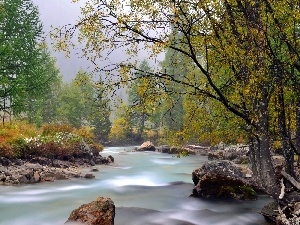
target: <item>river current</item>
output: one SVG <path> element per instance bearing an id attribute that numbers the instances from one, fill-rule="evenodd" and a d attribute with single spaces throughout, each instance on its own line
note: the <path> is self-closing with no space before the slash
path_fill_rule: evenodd
<path id="1" fill-rule="evenodd" d="M 194 155 L 178 158 L 171 155 L 153 152 L 129 152 L 134 147 L 110 147 L 103 150 L 102 156 L 112 155 L 115 159 L 115 163 L 109 166 L 105 165 L 95 166 L 100 171 L 92 173 L 97 177 L 93 179 L 76 179 L 13 187 L 0 186 L 0 225 L 63 225 L 72 211 L 81 205 L 93 201 L 99 196 L 112 198 L 116 206 L 115 225 L 187 225 L 191 224 L 198 225 L 266 225 L 264 218 L 258 213 L 263 206 L 272 200 L 267 196 L 260 196 L 257 201 L 210 201 L 188 196 L 192 193 L 193 185 L 191 173 L 195 169 L 201 167 L 208 157 Z M 83 173 L 90 173 L 88 168 Z"/>

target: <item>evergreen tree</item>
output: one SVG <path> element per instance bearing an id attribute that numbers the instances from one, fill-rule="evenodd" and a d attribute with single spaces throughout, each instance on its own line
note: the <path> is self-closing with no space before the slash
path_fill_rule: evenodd
<path id="1" fill-rule="evenodd" d="M 105 94 L 105 88 L 102 81 L 100 80 L 94 85 L 94 89 L 93 91 L 94 95 L 92 111 L 90 118 L 90 123 L 94 128 L 94 133 L 96 137 L 99 141 L 103 143 L 108 141 L 108 136 L 110 132 L 111 128 L 111 124 L 110 117 L 111 113 L 110 108 L 110 101 Z"/>
<path id="2" fill-rule="evenodd" d="M 153 104 L 150 100 L 150 94 L 152 91 L 151 80 L 145 78 L 147 73 L 151 72 L 151 68 L 146 60 L 143 60 L 140 66 L 138 71 L 134 74 L 134 81 L 129 87 L 128 96 L 129 94 L 129 106 L 131 113 L 130 119 L 133 126 L 136 130 L 136 138 L 135 136 L 136 141 L 142 141 L 146 123 L 151 115 L 151 110 L 152 112 L 151 105 Z"/>
<path id="3" fill-rule="evenodd" d="M 16 114 L 24 111 L 24 103 L 27 102 L 28 92 L 34 89 L 42 90 L 43 88 L 39 81 L 40 75 L 38 72 L 39 62 L 38 58 L 42 56 L 38 45 L 42 32 L 42 25 L 39 19 L 39 13 L 37 7 L 29 0 L 5 0 L 0 2 L 0 59 L 1 63 L 0 68 L 0 110 L 6 110 L 11 109 Z"/>
<path id="4" fill-rule="evenodd" d="M 82 70 L 80 70 L 76 75 L 76 77 L 68 84 L 64 84 L 58 97 L 58 101 L 57 114 L 56 120 L 61 122 L 70 124 L 75 127 L 79 127 L 82 125 L 87 125 L 93 127 L 96 138 L 100 141 L 103 142 L 107 141 L 108 134 L 109 134 L 111 125 L 110 121 L 110 117 L 109 100 L 104 94 L 103 90 L 104 90 L 102 82 L 95 83 L 92 79 L 92 75 Z"/>
<path id="5" fill-rule="evenodd" d="M 61 76 L 59 75 L 59 71 L 56 66 L 56 62 L 54 58 L 52 58 L 46 46 L 43 46 L 40 51 L 41 51 L 41 56 L 35 59 L 38 61 L 38 66 L 34 69 L 37 69 L 33 72 L 39 75 L 35 78 L 39 80 L 35 82 L 36 88 L 29 88 L 27 91 L 27 100 L 24 104 L 23 114 L 27 116 L 29 123 L 35 123 L 40 126 L 43 123 L 49 123 L 54 121 L 55 117 L 56 110 L 58 103 L 57 97 L 61 86 L 62 80 Z M 32 82 L 29 79 L 28 82 Z"/>

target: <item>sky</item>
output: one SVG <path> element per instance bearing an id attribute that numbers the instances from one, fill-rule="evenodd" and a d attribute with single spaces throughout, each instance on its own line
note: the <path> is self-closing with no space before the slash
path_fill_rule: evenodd
<path id="1" fill-rule="evenodd" d="M 56 27 L 60 27 L 65 25 L 77 23 L 75 22 L 79 20 L 80 14 L 80 7 L 84 5 L 85 0 L 79 1 L 79 3 L 72 3 L 72 0 L 32 0 L 33 3 L 38 7 L 40 15 L 40 19 L 43 24 L 45 34 L 48 34 L 51 29 L 51 26 Z M 81 69 L 85 71 L 92 71 L 94 66 L 93 64 L 83 59 L 78 58 L 75 54 L 71 54 L 70 58 L 66 58 L 64 54 L 60 52 L 56 52 L 52 51 L 53 55 L 57 60 L 57 65 L 62 75 L 65 82 L 70 82 L 75 76 L 77 72 Z M 110 57 L 110 61 L 106 64 L 112 63 L 119 62 L 126 59 L 125 53 L 122 53 L 122 50 L 116 50 Z M 137 57 L 140 60 L 147 59 L 148 53 L 141 51 Z M 50 38 L 47 38 L 49 47 L 51 50 Z M 163 56 L 159 56 L 157 60 L 162 60 Z M 151 60 L 149 62 L 151 65 Z M 156 61 L 152 63 L 153 65 Z"/>
<path id="2" fill-rule="evenodd" d="M 31 0 L 38 7 L 40 15 L 40 19 L 43 24 L 45 34 L 48 34 L 51 29 L 51 25 L 54 27 L 58 27 L 63 26 L 69 24 L 73 24 L 79 19 L 80 13 L 80 3 L 71 3 L 71 0 Z M 57 59 L 57 65 L 60 71 L 63 76 L 63 81 L 70 82 L 74 78 L 77 72 L 81 69 L 88 70 L 90 66 L 90 63 L 73 55 L 72 54 L 70 58 L 66 58 L 63 53 L 57 52 L 52 51 L 52 55 Z M 49 48 L 52 49 L 51 44 L 49 38 L 47 38 Z"/>

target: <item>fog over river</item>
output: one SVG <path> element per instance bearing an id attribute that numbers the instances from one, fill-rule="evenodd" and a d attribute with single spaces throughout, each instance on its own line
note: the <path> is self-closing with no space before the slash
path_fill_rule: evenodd
<path id="1" fill-rule="evenodd" d="M 153 152 L 127 152 L 134 147 L 111 147 L 103 149 L 102 156 L 112 155 L 115 159 L 115 164 L 96 166 L 100 171 L 93 174 L 97 177 L 91 180 L 85 179 L 79 179 L 49 182 L 38 184 L 14 187 L 0 186 L 0 225 L 62 225 L 68 218 L 72 210 L 76 209 L 81 205 L 95 200 L 99 196 L 112 198 L 116 206 L 115 225 L 186 225 L 190 224 L 205 225 L 263 225 L 267 224 L 262 216 L 258 213 L 263 206 L 272 200 L 267 196 L 260 196 L 258 201 L 211 201 L 190 197 L 193 187 L 191 172 L 200 167 L 208 158 L 203 156 L 191 156 L 178 158 L 171 155 Z M 90 168 L 83 172 L 90 173 Z"/>

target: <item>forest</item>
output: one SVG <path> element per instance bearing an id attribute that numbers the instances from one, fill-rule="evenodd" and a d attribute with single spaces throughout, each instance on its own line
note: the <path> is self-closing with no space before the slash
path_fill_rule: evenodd
<path id="1" fill-rule="evenodd" d="M 243 143 L 248 144 L 252 172 L 265 191 L 284 206 L 292 200 L 288 197 L 279 200 L 283 190 L 278 178 L 281 169 L 286 175 L 285 186 L 294 189 L 298 179 L 294 170 L 300 166 L 300 41 L 299 36 L 300 6 L 298 1 L 290 0 L 226 0 L 222 1 L 132 0 L 128 1 L 110 0 L 90 0 L 85 2 L 79 21 L 52 30 L 50 35 L 55 44 L 53 49 L 64 52 L 68 56 L 70 49 L 76 45 L 81 47 L 82 57 L 86 58 L 96 68 L 92 71 L 79 70 L 70 83 L 65 83 L 43 38 L 43 26 L 39 19 L 38 8 L 29 0 L 8 0 L 1 2 L 0 23 L 1 30 L 0 39 L 1 44 L 0 107 L 2 119 L 0 138 L 0 154 L 15 158 L 18 154 L 10 152 L 16 149 L 28 149 L 29 144 L 28 139 L 49 134 L 45 130 L 68 125 L 75 134 L 84 137 L 89 136 L 92 144 L 133 145 L 148 140 L 161 145 L 165 144 L 179 146 L 189 143 L 213 146 L 221 142 L 229 144 Z M 120 62 L 109 65 L 102 64 L 112 52 L 121 50 L 126 53 L 126 58 Z M 284 159 L 283 168 L 274 168 L 271 158 L 274 153 L 282 155 Z M 21 126 L 26 126 L 27 136 L 22 133 Z M 163 60 L 157 60 L 160 54 L 164 55 Z M 81 0 L 72 0 L 76 4 Z"/>

